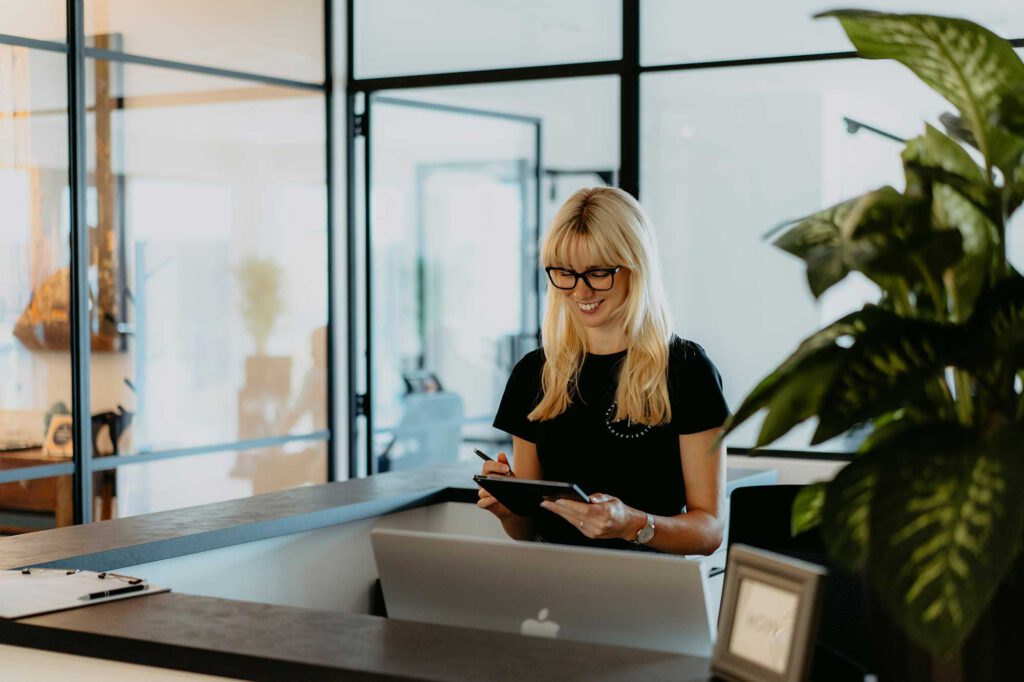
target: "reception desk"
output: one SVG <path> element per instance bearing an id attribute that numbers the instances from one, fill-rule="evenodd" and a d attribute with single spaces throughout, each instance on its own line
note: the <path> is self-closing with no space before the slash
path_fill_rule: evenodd
<path id="1" fill-rule="evenodd" d="M 246 679 L 428 679 L 561 680 L 567 676 L 609 680 L 704 680 L 709 676 L 707 659 L 615 647 L 397 621 L 368 615 L 374 567 L 368 544 L 369 529 L 381 524 L 430 529 L 440 524 L 450 531 L 475 520 L 468 533 L 496 534 L 497 522 L 475 508 L 476 490 L 469 476 L 478 468 L 468 465 L 421 471 L 384 474 L 370 478 L 289 490 L 251 498 L 0 539 L 0 569 L 37 566 L 130 571 L 176 591 L 14 621 L 0 621 L 0 643 L 186 671 Z M 774 471 L 729 470 L 728 487 L 774 483 Z"/>

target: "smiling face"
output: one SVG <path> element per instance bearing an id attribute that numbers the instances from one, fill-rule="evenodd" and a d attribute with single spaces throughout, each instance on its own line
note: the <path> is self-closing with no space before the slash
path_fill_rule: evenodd
<path id="1" fill-rule="evenodd" d="M 596 290 L 587 285 L 583 278 L 579 278 L 574 288 L 570 290 L 555 289 L 555 293 L 564 297 L 571 311 L 584 327 L 591 330 L 621 328 L 625 302 L 629 291 L 629 270 L 622 267 L 613 275 L 606 273 L 594 273 L 591 277 L 591 284 L 602 289 L 611 278 L 612 284 L 609 290 Z M 598 269 L 611 269 L 621 265 L 617 263 L 604 263 L 583 243 L 577 241 L 569 251 L 568 263 L 551 263 L 555 267 L 582 273 Z"/>

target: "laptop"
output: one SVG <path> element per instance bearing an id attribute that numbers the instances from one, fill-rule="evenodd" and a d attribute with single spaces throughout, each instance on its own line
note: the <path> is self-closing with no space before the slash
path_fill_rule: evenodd
<path id="1" fill-rule="evenodd" d="M 396 619 L 615 645 L 710 657 L 713 648 L 715 627 L 710 615 L 706 564 L 675 556 L 502 540 L 415 531 L 376 529 L 370 533 L 388 615 Z"/>

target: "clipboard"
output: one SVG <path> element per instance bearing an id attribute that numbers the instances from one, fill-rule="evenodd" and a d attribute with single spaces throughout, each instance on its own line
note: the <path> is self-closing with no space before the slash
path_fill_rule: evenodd
<path id="1" fill-rule="evenodd" d="M 0 619 L 17 619 L 88 606 L 106 602 L 168 592 L 170 588 L 151 585 L 143 579 L 110 572 L 77 571 L 72 569 L 27 568 L 0 571 Z"/>

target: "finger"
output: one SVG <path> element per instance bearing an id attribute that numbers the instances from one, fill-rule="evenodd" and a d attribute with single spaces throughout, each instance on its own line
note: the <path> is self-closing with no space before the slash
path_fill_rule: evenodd
<path id="1" fill-rule="evenodd" d="M 509 475 L 510 469 L 507 462 L 493 461 L 489 461 L 483 463 L 483 472 L 485 475 L 490 474 L 494 474 Z"/>
<path id="2" fill-rule="evenodd" d="M 477 501 L 477 506 L 482 509 L 486 509 L 490 506 L 495 502 L 495 498 L 491 497 L 489 498 L 483 498 Z"/>
<path id="3" fill-rule="evenodd" d="M 550 501 L 543 501 L 540 506 L 557 515 L 570 521 L 579 522 L 573 517 L 575 516 L 571 510 L 562 507 Z"/>
<path id="4" fill-rule="evenodd" d="M 586 516 L 590 510 L 590 506 L 586 503 L 563 499 L 559 499 L 555 503 L 556 506 L 560 507 L 580 516 Z"/>
<path id="5" fill-rule="evenodd" d="M 595 504 L 601 504 L 610 502 L 616 498 L 609 495 L 602 493 L 596 493 L 589 496 L 590 503 Z"/>
<path id="6" fill-rule="evenodd" d="M 511 476 L 515 476 L 511 469 L 506 453 L 502 452 L 498 452 L 498 462 L 504 464 L 506 468 L 506 473 Z"/>

